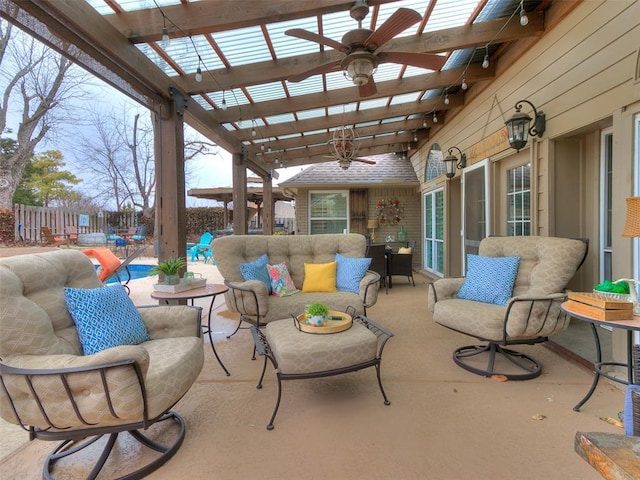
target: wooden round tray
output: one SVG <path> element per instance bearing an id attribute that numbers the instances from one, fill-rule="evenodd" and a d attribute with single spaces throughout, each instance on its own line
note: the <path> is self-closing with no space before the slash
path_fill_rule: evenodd
<path id="1" fill-rule="evenodd" d="M 346 313 L 337 311 L 329 311 L 329 316 L 334 318 L 328 318 L 326 326 L 316 326 L 306 323 L 307 318 L 306 313 L 298 315 L 295 319 L 295 324 L 298 329 L 307 333 L 318 334 L 325 334 L 341 332 L 350 328 L 352 324 L 352 316 Z"/>

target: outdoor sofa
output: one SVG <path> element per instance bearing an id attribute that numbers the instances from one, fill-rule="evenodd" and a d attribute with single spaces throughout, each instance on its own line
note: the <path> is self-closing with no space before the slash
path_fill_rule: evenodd
<path id="1" fill-rule="evenodd" d="M 220 273 L 229 289 L 225 295 L 228 308 L 241 314 L 241 319 L 255 325 L 261 326 L 275 320 L 287 318 L 304 312 L 306 305 L 315 302 L 322 302 L 327 304 L 331 310 L 345 311 L 351 306 L 355 314 L 366 314 L 366 308 L 373 306 L 377 300 L 380 275 L 367 269 L 351 291 L 336 289 L 332 291 L 305 291 L 305 268 L 310 271 L 309 263 L 313 267 L 333 262 L 338 258 L 350 264 L 355 263 L 362 264 L 366 251 L 366 238 L 359 234 L 320 234 L 318 235 L 238 235 L 219 237 L 212 242 L 213 255 Z M 297 293 L 285 296 L 277 296 L 269 292 L 269 287 L 264 280 L 246 280 L 240 268 L 257 261 L 266 254 L 270 266 L 285 263 Z"/>

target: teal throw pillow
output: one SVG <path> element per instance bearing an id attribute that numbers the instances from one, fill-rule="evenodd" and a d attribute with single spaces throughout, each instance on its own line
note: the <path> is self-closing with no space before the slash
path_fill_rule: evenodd
<path id="1" fill-rule="evenodd" d="M 457 294 L 459 298 L 500 305 L 506 305 L 512 293 L 518 270 L 520 257 L 489 257 L 467 254 L 467 272 L 465 280 Z"/>
<path id="2" fill-rule="evenodd" d="M 85 355 L 90 355 L 112 347 L 123 345 L 137 345 L 150 339 L 144 323 L 138 311 L 121 284 L 116 284 L 109 286 L 91 289 L 71 288 L 65 287 L 64 291 L 67 307 L 76 326 L 81 344 Z"/>
<path id="3" fill-rule="evenodd" d="M 263 254 L 254 261 L 240 264 L 240 271 L 245 281 L 252 280 L 258 280 L 264 283 L 267 287 L 268 293 L 272 292 L 271 282 L 267 268 L 269 261 L 267 254 Z"/>
<path id="4" fill-rule="evenodd" d="M 337 253 L 335 256 L 337 266 L 336 277 L 336 290 L 352 292 L 358 294 L 360 290 L 359 288 L 359 284 L 371 264 L 372 258 L 361 258 L 347 257 Z"/>

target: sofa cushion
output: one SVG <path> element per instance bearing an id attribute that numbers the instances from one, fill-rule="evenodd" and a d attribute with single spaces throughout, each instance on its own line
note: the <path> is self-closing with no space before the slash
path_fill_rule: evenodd
<path id="1" fill-rule="evenodd" d="M 336 261 L 332 262 L 319 264 L 305 263 L 304 266 L 305 276 L 302 289 L 303 292 L 336 292 Z"/>
<path id="2" fill-rule="evenodd" d="M 250 280 L 259 280 L 266 284 L 269 294 L 272 290 L 269 274 L 266 267 L 269 262 L 267 254 L 265 253 L 252 262 L 242 263 L 240 265 L 240 271 L 245 281 Z"/>
<path id="3" fill-rule="evenodd" d="M 348 257 L 337 253 L 335 258 L 336 258 L 337 267 L 336 282 L 337 289 L 341 291 L 347 291 L 355 293 L 359 293 L 359 285 L 370 265 L 372 260 L 371 258 L 358 258 Z"/>
<path id="4" fill-rule="evenodd" d="M 486 257 L 478 255 L 467 254 L 467 272 L 465 281 L 457 294 L 458 298 L 500 305 L 505 305 L 512 295 L 513 287 L 517 274 L 520 257 Z"/>
<path id="5" fill-rule="evenodd" d="M 295 286 L 292 280 L 287 267 L 286 263 L 278 263 L 280 264 L 273 265 L 267 264 L 267 270 L 269 274 L 273 296 L 284 297 L 292 295 L 299 291 Z"/>
<path id="6" fill-rule="evenodd" d="M 77 328 L 84 355 L 90 355 L 112 347 L 124 345 L 137 345 L 150 339 L 141 317 L 132 301 L 121 284 L 92 289 L 73 288 L 65 287 L 64 291 L 67 307 Z"/>

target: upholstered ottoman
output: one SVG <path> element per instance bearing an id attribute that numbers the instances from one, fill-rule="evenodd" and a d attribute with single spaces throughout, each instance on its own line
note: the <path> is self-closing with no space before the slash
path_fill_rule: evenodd
<path id="1" fill-rule="evenodd" d="M 380 376 L 380 365 L 382 352 L 387 341 L 393 334 L 363 316 L 356 316 L 351 327 L 343 332 L 324 334 L 315 334 L 302 331 L 295 326 L 293 319 L 278 320 L 267 324 L 264 332 L 253 326 L 251 328 L 257 352 L 266 358 L 257 388 L 261 389 L 268 357 L 272 363 L 276 372 L 278 381 L 278 393 L 275 407 L 267 429 L 271 431 L 280 404 L 282 388 L 281 384 L 282 380 L 313 378 L 337 375 L 375 366 L 377 375 L 378 384 L 386 405 L 390 404 L 383 389 Z"/>

